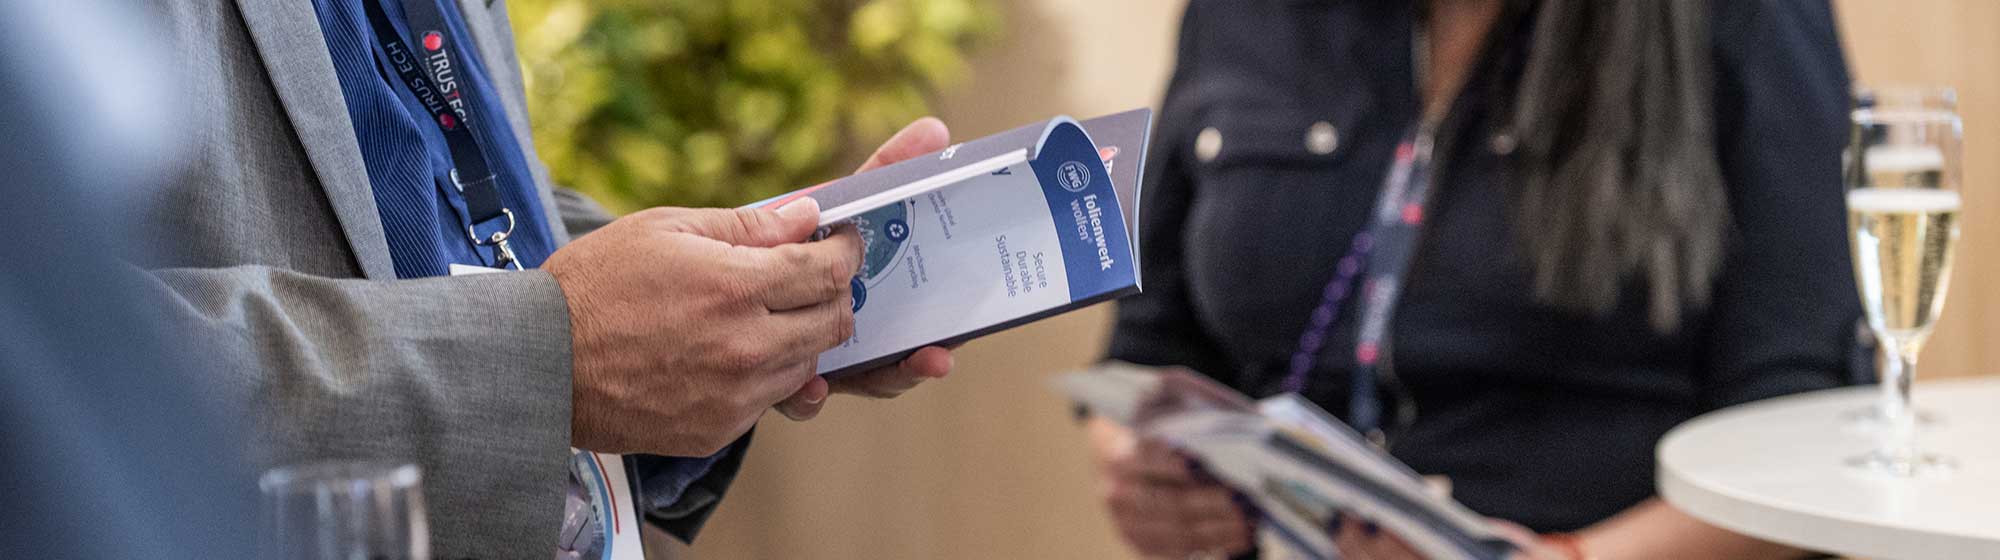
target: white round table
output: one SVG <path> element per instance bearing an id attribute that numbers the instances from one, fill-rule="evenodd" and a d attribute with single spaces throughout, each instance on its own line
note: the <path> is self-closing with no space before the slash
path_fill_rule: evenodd
<path id="1" fill-rule="evenodd" d="M 1846 460 L 1872 450 L 1873 437 L 1848 423 L 1842 415 L 1872 406 L 1878 394 L 1875 386 L 1834 389 L 1752 403 L 1703 415 L 1668 432 L 1658 447 L 1658 492 L 1674 506 L 1708 523 L 1759 538 L 1825 552 L 1888 559 L 2000 559 L 2000 377 L 1918 382 L 1914 395 L 1916 407 L 1937 421 L 1920 427 L 1918 442 L 1921 449 L 1955 459 L 1957 468 L 1947 474 L 1900 479 L 1848 466 Z"/>

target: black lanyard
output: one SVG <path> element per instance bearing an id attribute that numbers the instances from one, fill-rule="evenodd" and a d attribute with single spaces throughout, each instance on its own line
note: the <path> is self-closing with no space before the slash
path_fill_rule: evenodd
<path id="1" fill-rule="evenodd" d="M 1394 309 L 1422 231 L 1431 188 L 1429 179 L 1433 136 L 1424 127 L 1414 126 L 1403 138 L 1396 150 L 1394 160 L 1380 190 L 1368 227 L 1355 235 L 1350 251 L 1338 261 L 1334 276 L 1328 283 L 1293 356 L 1282 390 L 1289 392 L 1303 392 L 1342 305 L 1352 290 L 1358 292 L 1357 311 L 1360 323 L 1353 349 L 1356 366 L 1351 377 L 1349 422 L 1355 429 L 1380 443 L 1385 439 L 1381 430 L 1382 405 L 1377 393 L 1378 377 L 1389 354 L 1388 333 Z M 1358 289 L 1353 283 L 1359 277 Z"/>
<path id="2" fill-rule="evenodd" d="M 404 86 L 418 99 L 445 137 L 453 166 L 450 176 L 456 190 L 462 195 L 468 216 L 467 234 L 475 245 L 493 245 L 497 253 L 496 264 L 503 267 L 522 268 L 509 243 L 515 224 L 513 213 L 503 205 L 497 185 L 497 178 L 472 128 L 469 84 L 461 81 L 463 58 L 454 55 L 455 45 L 444 17 L 434 0 L 402 0 L 404 11 L 421 52 L 413 51 L 398 32 L 377 0 L 361 0 L 374 27 L 377 40 Z M 478 233 L 477 226 L 505 217 L 506 227 L 485 237 Z"/>

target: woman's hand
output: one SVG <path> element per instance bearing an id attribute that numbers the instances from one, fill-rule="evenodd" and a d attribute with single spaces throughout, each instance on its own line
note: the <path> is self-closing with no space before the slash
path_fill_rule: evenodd
<path id="1" fill-rule="evenodd" d="M 1195 557 L 1220 559 L 1250 551 L 1252 544 L 1252 528 L 1242 508 L 1237 504 L 1231 491 L 1194 467 L 1191 460 L 1161 442 L 1137 436 L 1132 430 L 1095 416 L 1086 422 L 1090 440 L 1103 483 L 1103 495 L 1121 537 L 1144 557 L 1178 560 Z"/>
<path id="2" fill-rule="evenodd" d="M 1334 540 L 1342 558 L 1346 560 L 1422 560 L 1422 556 L 1395 535 L 1371 523 L 1344 515 L 1334 522 Z M 1513 543 L 1518 548 L 1510 560 L 1579 560 L 1567 549 L 1549 542 L 1522 526 L 1507 521 L 1489 520 L 1497 535 Z"/>

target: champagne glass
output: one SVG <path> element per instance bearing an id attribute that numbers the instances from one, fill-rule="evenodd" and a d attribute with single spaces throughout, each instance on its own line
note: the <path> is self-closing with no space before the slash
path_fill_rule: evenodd
<path id="1" fill-rule="evenodd" d="M 430 556 L 427 523 L 418 467 L 408 464 L 359 461 L 344 461 L 281 467 L 267 472 L 259 481 L 265 502 L 260 558 L 284 560 L 427 560 Z"/>
<path id="2" fill-rule="evenodd" d="M 1911 389 L 1920 353 L 1945 302 L 1959 230 L 1962 132 L 1953 90 L 1938 88 L 1896 88 L 1861 92 L 1853 115 L 1853 136 L 1846 158 L 1845 176 L 1852 252 L 1859 293 L 1868 321 L 1882 348 L 1880 423 L 1875 451 L 1850 461 L 1859 466 L 1898 477 L 1941 470 L 1951 465 L 1947 459 L 1919 451 L 1916 440 L 1916 414 L 1911 405 Z"/>

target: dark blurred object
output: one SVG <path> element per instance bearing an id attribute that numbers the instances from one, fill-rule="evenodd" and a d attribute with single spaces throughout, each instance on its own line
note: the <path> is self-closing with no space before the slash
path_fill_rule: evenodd
<path id="1" fill-rule="evenodd" d="M 243 442 L 218 421 L 231 415 L 200 399 L 196 342 L 164 331 L 159 304 L 139 298 L 141 274 L 118 259 L 132 241 L 119 233 L 124 200 L 169 171 L 174 89 L 162 79 L 166 61 L 157 60 L 139 21 L 116 4 L 93 1 L 30 0 L 0 3 L 0 168 L 7 171 L 0 193 L 0 311 L 0 501 L 0 550 L 14 558 L 231 558 L 251 555 L 256 495 L 252 475 L 240 458 Z"/>

